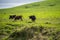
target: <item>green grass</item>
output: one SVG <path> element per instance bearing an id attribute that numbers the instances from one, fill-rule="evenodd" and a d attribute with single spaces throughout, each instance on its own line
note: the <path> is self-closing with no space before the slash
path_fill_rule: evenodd
<path id="1" fill-rule="evenodd" d="M 55 1 L 56 0 L 52 1 L 47 1 L 37 2 L 33 3 L 20 6 L 19 6 L 12 8 L 4 9 L 0 9 L 0 30 L 2 31 L 0 31 L 3 36 L 4 33 L 7 37 L 8 36 L 13 32 L 17 30 L 20 30 L 21 29 L 22 31 L 21 27 L 26 27 L 26 26 L 30 27 L 34 26 L 38 26 L 49 27 L 47 28 L 52 27 L 54 27 L 58 30 L 60 30 L 60 1 L 59 0 Z M 9 19 L 9 15 L 14 15 L 12 14 L 18 15 L 22 15 L 23 17 L 23 21 L 18 20 L 16 21 Z M 31 15 L 35 15 L 37 19 L 35 20 L 37 21 L 33 22 L 29 19 L 30 14 Z M 50 5 L 54 5 L 55 6 L 50 6 Z M 28 22 L 32 22 L 32 23 L 28 23 Z M 48 22 L 48 24 L 45 23 Z"/>

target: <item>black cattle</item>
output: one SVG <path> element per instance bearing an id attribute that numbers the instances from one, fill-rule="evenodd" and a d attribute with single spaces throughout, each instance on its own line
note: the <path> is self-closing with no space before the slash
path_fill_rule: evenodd
<path id="1" fill-rule="evenodd" d="M 14 19 L 16 15 L 10 15 L 9 19 Z"/>
<path id="2" fill-rule="evenodd" d="M 19 20 L 19 18 L 22 22 L 22 16 L 16 16 L 14 20 Z"/>
<path id="3" fill-rule="evenodd" d="M 28 17 L 34 22 L 36 19 L 37 18 L 33 15 Z"/>

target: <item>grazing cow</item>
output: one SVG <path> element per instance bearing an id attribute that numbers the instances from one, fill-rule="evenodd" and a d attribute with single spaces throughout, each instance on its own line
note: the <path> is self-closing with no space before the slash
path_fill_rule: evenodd
<path id="1" fill-rule="evenodd" d="M 19 18 L 22 22 L 22 16 L 16 16 L 14 20 L 19 20 Z"/>
<path id="2" fill-rule="evenodd" d="M 36 19 L 37 18 L 33 15 L 28 17 L 34 22 Z"/>
<path id="3" fill-rule="evenodd" d="M 16 15 L 10 15 L 9 19 L 14 19 Z"/>

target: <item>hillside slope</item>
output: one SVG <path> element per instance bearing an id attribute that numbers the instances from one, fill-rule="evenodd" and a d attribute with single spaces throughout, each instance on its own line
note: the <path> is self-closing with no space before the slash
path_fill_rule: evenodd
<path id="1" fill-rule="evenodd" d="M 13 8 L 8 8 L 8 9 L 0 9 L 0 37 L 1 39 L 0 40 L 29 40 L 30 39 L 30 40 L 44 40 L 43 38 L 47 38 L 45 40 L 55 40 L 56 37 L 56 40 L 60 40 L 60 1 L 58 0 L 57 1 L 54 0 L 53 1 L 42 1 L 42 2 L 35 2 L 36 3 L 26 4 L 26 5 L 18 6 Z M 17 15 L 18 16 L 18 15 L 22 15 L 23 16 L 23 21 L 20 20 L 9 19 L 10 15 Z M 36 21 L 35 22 L 33 22 L 29 19 L 29 16 L 34 15 L 36 16 Z M 43 30 L 43 34 L 45 33 L 48 33 L 48 35 L 42 35 L 41 30 L 40 29 L 42 29 Z M 38 36 L 38 35 L 41 35 L 41 36 Z M 27 34 L 25 35 L 25 33 Z M 31 39 L 30 37 L 32 37 Z M 27 37 L 27 36 L 29 36 Z M 47 36 L 45 37 L 45 36 Z M 11 37 L 13 37 L 11 38 Z M 26 39 L 26 38 L 28 38 Z M 42 27 L 42 28 L 41 28 Z M 57 32 L 58 32 L 58 33 Z M 29 34 L 30 33 L 30 34 Z M 20 36 L 19 35 L 20 35 Z M 32 35 L 33 35 L 33 36 Z M 50 36 L 49 36 L 50 35 Z M 18 36 L 19 36 L 19 37 Z M 35 39 L 36 38 L 36 39 Z M 41 38 L 41 39 L 40 39 Z"/>
<path id="2" fill-rule="evenodd" d="M 59 6 L 60 2 L 60 1 L 51 1 L 53 2 L 49 1 L 42 1 L 44 2 L 39 2 L 30 4 L 19 6 L 14 8 L 6 9 L 2 9 L 0 10 L 0 14 L 5 14 L 3 13 L 10 14 L 15 14 L 20 15 L 18 14 L 22 15 L 21 14 L 25 16 L 28 15 L 29 14 L 33 15 L 32 14 L 40 17 L 40 16 L 45 17 L 47 17 L 49 15 L 50 16 L 54 15 L 55 16 L 59 16 L 60 12 L 59 13 L 60 9 L 60 4 Z M 38 15 L 36 15 L 36 14 L 37 14 Z M 26 14 L 26 15 L 25 15 L 25 14 Z"/>

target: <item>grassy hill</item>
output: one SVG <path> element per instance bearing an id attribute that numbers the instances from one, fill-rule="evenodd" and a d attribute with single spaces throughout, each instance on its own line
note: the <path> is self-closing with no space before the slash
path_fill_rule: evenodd
<path id="1" fill-rule="evenodd" d="M 60 33 L 60 1 L 58 0 L 54 1 L 56 0 L 51 1 L 51 0 L 50 1 L 46 1 L 38 2 L 33 3 L 20 6 L 19 6 L 12 8 L 4 9 L 0 9 L 0 33 L 1 37 L 0 35 L 1 40 L 5 40 L 9 39 L 8 40 L 10 39 L 9 38 L 8 37 L 13 33 L 17 31 L 20 32 L 21 30 L 23 33 L 27 31 L 28 30 L 24 31 L 26 27 L 28 29 L 30 30 L 31 33 L 31 29 L 30 29 L 33 25 L 33 27 L 41 27 L 41 26 L 45 28 L 46 26 L 47 31 L 50 27 L 51 28 L 53 29 L 53 27 L 55 31 L 51 30 L 54 32 L 50 33 L 51 34 L 59 31 Z M 18 20 L 16 21 L 12 20 L 14 19 L 9 19 L 10 14 L 11 15 L 15 15 L 13 14 L 18 15 L 22 15 L 23 17 L 23 21 Z M 30 14 L 31 15 L 35 15 L 37 19 L 35 20 L 37 21 L 33 22 L 29 19 Z M 19 38 L 21 39 L 17 38 L 16 40 L 26 40 L 29 38 L 25 39 L 25 37 L 21 37 L 24 38 L 24 39 Z M 53 40 L 53 36 L 50 36 L 49 39 L 46 40 Z M 31 40 L 35 40 L 33 36 L 31 39 Z M 40 33 L 39 30 L 37 31 L 38 35 Z M 14 40 L 15 40 L 14 36 L 13 39 L 11 39 L 10 40 Z M 32 22 L 33 23 L 30 23 L 28 22 Z M 38 29 L 40 28 L 35 29 L 37 30 Z M 27 32 L 28 34 L 29 32 L 29 31 Z M 35 30 L 34 34 L 36 32 Z M 60 37 L 60 36 L 56 35 L 59 37 Z M 42 37 L 41 40 L 43 40 Z M 59 38 L 56 39 L 59 40 Z M 34 29 L 33 28 L 33 30 L 34 30 Z M 17 34 L 17 33 L 16 32 L 16 34 Z M 23 34 L 22 33 L 22 35 L 23 35 Z M 59 35 L 60 35 L 60 34 L 59 33 Z M 55 37 L 55 36 L 54 35 L 54 37 Z M 37 40 L 37 39 L 36 38 L 36 40 Z M 22 31 L 22 30 L 23 30 L 23 31 Z"/>

